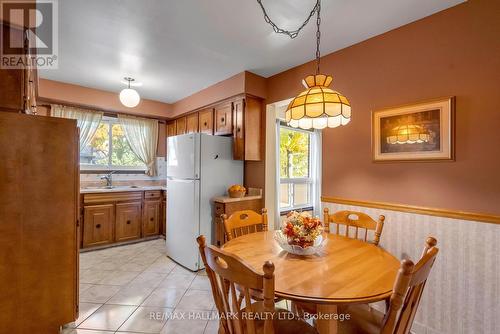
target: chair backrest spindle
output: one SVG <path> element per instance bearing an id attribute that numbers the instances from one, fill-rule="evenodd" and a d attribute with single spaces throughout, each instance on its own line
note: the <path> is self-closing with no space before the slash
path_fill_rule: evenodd
<path id="1" fill-rule="evenodd" d="M 226 237 L 228 241 L 234 238 L 244 235 L 261 231 L 267 231 L 268 229 L 267 209 L 264 208 L 261 215 L 252 210 L 247 210 L 237 211 L 232 214 L 229 218 L 226 214 L 222 214 L 221 216 L 224 226 Z"/>
<path id="2" fill-rule="evenodd" d="M 364 231 L 364 241 L 368 242 L 368 231 L 374 231 L 374 236 L 371 242 L 377 245 L 379 244 L 382 231 L 384 226 L 385 216 L 380 215 L 378 221 L 373 220 L 371 217 L 362 212 L 350 211 L 347 210 L 336 212 L 330 215 L 328 207 L 323 210 L 324 214 L 324 223 L 326 232 L 331 232 L 330 225 L 332 223 L 336 224 L 335 234 L 339 235 L 341 234 L 340 225 L 343 225 L 344 229 L 343 235 L 347 237 L 351 236 L 350 228 L 353 228 L 354 238 L 357 239 L 360 237 L 359 233 Z"/>

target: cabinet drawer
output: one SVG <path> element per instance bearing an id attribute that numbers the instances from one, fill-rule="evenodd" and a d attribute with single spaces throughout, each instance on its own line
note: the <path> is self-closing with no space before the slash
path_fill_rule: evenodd
<path id="1" fill-rule="evenodd" d="M 215 108 L 215 135 L 227 135 L 232 133 L 232 114 L 233 106 L 232 102 L 228 103 L 222 104 Z"/>
<path id="2" fill-rule="evenodd" d="M 161 196 L 161 190 L 151 190 L 149 191 L 145 191 L 145 200 L 154 199 L 159 199 Z"/>
<path id="3" fill-rule="evenodd" d="M 83 194 L 83 202 L 85 205 L 90 204 L 97 204 L 115 202 L 133 202 L 142 200 L 142 191 L 130 191 L 126 192 L 92 193 Z"/>

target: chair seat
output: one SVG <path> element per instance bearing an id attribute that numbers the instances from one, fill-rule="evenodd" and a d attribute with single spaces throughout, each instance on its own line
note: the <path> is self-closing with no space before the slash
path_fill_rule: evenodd
<path id="1" fill-rule="evenodd" d="M 352 305 L 339 307 L 339 313 L 350 314 L 350 320 L 340 321 L 338 322 L 339 330 L 339 334 L 379 334 L 381 330 L 384 314 L 370 307 L 366 303 L 361 305 Z"/>
<path id="2" fill-rule="evenodd" d="M 299 319 L 290 312 L 284 309 L 276 308 L 276 312 L 273 320 L 274 334 L 318 334 L 317 330 L 306 322 Z M 264 333 L 264 320 L 257 320 L 255 329 L 257 333 Z M 263 309 L 263 302 L 257 302 L 252 304 L 255 312 L 261 312 Z"/>

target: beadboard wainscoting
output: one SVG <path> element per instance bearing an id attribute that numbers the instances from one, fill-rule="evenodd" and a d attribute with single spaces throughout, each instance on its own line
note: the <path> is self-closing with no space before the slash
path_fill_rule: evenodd
<path id="1" fill-rule="evenodd" d="M 420 257 L 426 236 L 433 236 L 437 238 L 440 251 L 426 286 L 412 330 L 416 334 L 473 334 L 500 333 L 500 224 L 496 224 L 425 215 L 333 203 L 322 202 L 323 207 L 329 208 L 331 212 L 346 210 L 360 211 L 376 217 L 381 214 L 386 216 L 381 242 L 382 247 L 401 259 L 408 258 L 416 260 Z"/>

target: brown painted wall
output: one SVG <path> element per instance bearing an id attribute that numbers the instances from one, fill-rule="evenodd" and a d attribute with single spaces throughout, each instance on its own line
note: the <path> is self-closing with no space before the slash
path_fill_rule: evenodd
<path id="1" fill-rule="evenodd" d="M 245 72 L 240 73 L 206 88 L 174 103 L 173 105 L 172 118 L 182 114 L 202 107 L 245 92 Z"/>
<path id="2" fill-rule="evenodd" d="M 264 98 L 266 93 L 266 79 L 250 72 L 245 71 L 219 82 L 189 96 L 174 103 L 173 106 L 171 117 L 175 117 L 187 112 L 192 111 L 197 109 L 237 95 L 245 93 Z"/>
<path id="3" fill-rule="evenodd" d="M 378 201 L 499 214 L 500 190 L 500 5 L 499 1 L 473 0 L 326 56 L 321 60 L 322 72 L 334 75 L 333 88 L 345 94 L 352 104 L 353 117 L 348 126 L 323 130 L 323 195 L 353 199 Z M 444 96 L 456 96 L 456 162 L 400 163 L 375 164 L 371 159 L 371 110 Z M 290 98 L 303 89 L 300 83 L 302 78 L 313 71 L 313 63 L 308 63 L 279 74 L 268 79 L 268 103 Z M 322 38 L 335 38 L 333 32 L 324 32 Z"/>
<path id="4" fill-rule="evenodd" d="M 39 80 L 38 92 L 40 99 L 47 99 L 87 106 L 112 111 L 145 116 L 164 118 L 169 118 L 173 108 L 170 104 L 144 99 L 142 99 L 138 106 L 134 108 L 128 108 L 122 105 L 119 99 L 119 92 L 110 92 L 71 84 L 44 79 Z"/>

